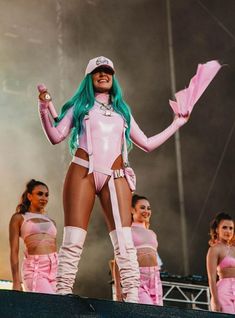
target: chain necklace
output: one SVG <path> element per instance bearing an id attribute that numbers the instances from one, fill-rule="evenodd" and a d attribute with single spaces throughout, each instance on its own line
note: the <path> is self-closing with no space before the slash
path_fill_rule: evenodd
<path id="1" fill-rule="evenodd" d="M 94 100 L 100 105 L 100 109 L 104 112 L 103 114 L 104 116 L 108 116 L 108 117 L 112 116 L 113 109 L 112 104 L 106 104 L 97 100 L 97 99 Z"/>

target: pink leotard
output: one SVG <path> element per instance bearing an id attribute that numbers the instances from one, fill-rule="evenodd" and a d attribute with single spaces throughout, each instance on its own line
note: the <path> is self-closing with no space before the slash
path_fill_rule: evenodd
<path id="1" fill-rule="evenodd" d="M 104 111 L 100 109 L 100 105 L 96 102 L 90 112 L 89 111 L 90 132 L 92 144 L 92 150 L 94 161 L 95 166 L 93 171 L 97 194 L 101 190 L 107 178 L 106 174 L 102 172 L 104 167 L 106 169 L 111 169 L 112 166 L 115 160 L 121 153 L 123 139 L 124 125 L 124 121 L 121 115 L 117 114 L 116 112 L 112 112 L 110 116 L 105 116 Z M 89 153 L 87 141 L 87 131 L 85 123 L 83 123 L 83 133 L 79 139 L 79 147 Z M 105 99 L 106 99 L 108 95 L 102 94 Z"/>

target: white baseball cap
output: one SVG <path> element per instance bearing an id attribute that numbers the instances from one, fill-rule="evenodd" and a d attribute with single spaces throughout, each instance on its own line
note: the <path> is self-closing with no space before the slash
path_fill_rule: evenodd
<path id="1" fill-rule="evenodd" d="M 96 68 L 102 67 L 109 68 L 113 73 L 115 72 L 113 62 L 109 59 L 103 56 L 99 56 L 99 57 L 94 58 L 90 60 L 89 61 L 85 71 L 85 75 L 92 73 Z"/>

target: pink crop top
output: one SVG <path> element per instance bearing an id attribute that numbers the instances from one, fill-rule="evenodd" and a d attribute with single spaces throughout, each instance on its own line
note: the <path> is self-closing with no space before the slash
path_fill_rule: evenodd
<path id="1" fill-rule="evenodd" d="M 24 214 L 22 214 L 24 220 L 21 226 L 21 236 L 24 241 L 26 237 L 27 237 L 34 234 L 40 234 L 44 233 L 49 235 L 53 238 L 56 238 L 57 230 L 55 225 L 51 219 L 46 215 L 38 213 L 27 212 Z"/>
<path id="2" fill-rule="evenodd" d="M 218 271 L 219 269 L 230 268 L 235 268 L 235 258 L 231 256 L 225 256 L 221 261 L 217 267 Z"/>
<path id="3" fill-rule="evenodd" d="M 156 253 L 158 245 L 157 238 L 156 234 L 151 230 L 147 229 L 140 223 L 132 223 L 131 229 L 132 231 L 132 236 L 134 244 L 136 248 L 136 249 L 143 248 L 150 248 L 154 250 Z"/>

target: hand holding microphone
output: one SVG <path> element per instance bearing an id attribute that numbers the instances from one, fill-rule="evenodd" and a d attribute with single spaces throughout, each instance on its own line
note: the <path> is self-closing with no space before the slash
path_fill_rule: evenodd
<path id="1" fill-rule="evenodd" d="M 58 115 L 52 102 L 52 99 L 50 95 L 47 90 L 46 86 L 43 84 L 39 84 L 37 87 L 40 94 L 39 95 L 39 100 L 45 103 L 48 103 L 48 108 L 50 112 L 51 115 L 55 121 L 58 121 Z"/>

